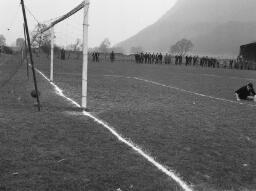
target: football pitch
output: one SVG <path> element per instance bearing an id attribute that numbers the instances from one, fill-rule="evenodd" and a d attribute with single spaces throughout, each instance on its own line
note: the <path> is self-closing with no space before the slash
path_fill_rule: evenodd
<path id="1" fill-rule="evenodd" d="M 256 103 L 247 101 L 237 102 L 234 95 L 234 91 L 249 81 L 256 83 L 256 71 L 206 68 L 188 66 L 135 64 L 131 62 L 117 62 L 111 62 L 89 63 L 88 78 L 88 108 L 91 113 L 111 126 L 121 135 L 141 148 L 160 163 L 173 171 L 196 190 L 253 190 L 256 186 L 256 128 L 255 114 L 256 108 Z M 69 60 L 61 61 L 56 58 L 54 66 L 54 82 L 62 89 L 64 94 L 79 103 L 81 99 L 81 86 L 82 60 Z M 49 77 L 49 59 L 41 57 L 36 59 L 38 69 Z"/>

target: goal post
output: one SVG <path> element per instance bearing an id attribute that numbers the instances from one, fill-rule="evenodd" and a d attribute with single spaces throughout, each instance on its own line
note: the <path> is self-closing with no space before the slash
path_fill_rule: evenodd
<path id="1" fill-rule="evenodd" d="M 54 54 L 54 25 L 51 29 L 51 55 L 50 70 L 50 80 L 52 83 L 53 79 L 53 68 Z"/>
<path id="2" fill-rule="evenodd" d="M 83 109 L 87 109 L 87 83 L 88 65 L 88 26 L 89 28 L 88 21 L 88 16 L 89 8 L 86 6 L 84 6 L 84 12 L 83 29 L 83 60 L 82 77 L 82 99 L 81 106 Z M 84 3 L 88 5 L 89 5 L 89 0 L 85 0 Z"/>
<path id="3" fill-rule="evenodd" d="M 83 30 L 83 56 L 82 77 L 82 91 L 81 108 L 85 110 L 87 109 L 87 80 L 88 60 L 88 27 L 89 27 L 88 23 L 88 19 L 89 5 L 90 1 L 89 0 L 85 0 L 76 7 L 64 15 L 60 17 L 54 21 L 50 23 L 50 25 L 41 30 L 40 33 L 43 33 L 49 30 L 51 31 L 51 49 L 50 54 L 51 52 L 50 63 L 50 81 L 53 81 L 53 76 L 54 48 L 54 40 L 55 36 L 54 31 L 54 26 L 61 22 L 70 17 L 79 11 L 83 9 L 84 12 L 83 17 L 83 29 L 80 30 Z M 35 35 L 34 39 L 37 36 Z"/>

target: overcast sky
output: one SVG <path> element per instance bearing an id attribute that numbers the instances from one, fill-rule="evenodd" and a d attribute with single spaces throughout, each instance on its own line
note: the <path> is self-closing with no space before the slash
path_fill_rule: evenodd
<path id="1" fill-rule="evenodd" d="M 177 0 L 90 0 L 89 21 L 90 26 L 89 31 L 89 47 L 93 47 L 97 46 L 102 42 L 104 38 L 109 38 L 112 45 L 113 45 L 135 34 L 147 26 L 154 23 L 157 20 L 174 5 Z M 32 30 L 38 21 L 40 22 L 44 22 L 62 15 L 64 14 L 82 2 L 81 0 L 24 0 L 26 6 L 31 13 L 27 12 L 28 21 L 30 30 Z M 21 12 L 20 0 L 0 0 L 0 34 L 2 34 L 6 37 L 8 45 L 14 43 L 17 38 L 23 36 L 22 27 L 23 20 Z M 73 39 L 82 38 L 82 11 L 76 15 L 55 28 L 57 41 L 65 45 L 72 43 Z"/>

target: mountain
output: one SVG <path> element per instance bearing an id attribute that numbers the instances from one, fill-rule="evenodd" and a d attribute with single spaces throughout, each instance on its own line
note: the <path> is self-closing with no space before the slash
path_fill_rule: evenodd
<path id="1" fill-rule="evenodd" d="M 240 45 L 256 41 L 256 4 L 255 0 L 179 0 L 173 8 L 172 8 L 155 23 L 147 27 L 135 35 L 124 41 L 117 44 L 116 46 L 121 47 L 129 51 L 131 47 L 141 46 L 146 51 L 158 51 L 165 52 L 169 50 L 171 45 L 175 44 L 179 39 L 186 38 L 192 41 L 195 46 L 193 52 L 196 54 L 221 55 L 230 55 L 234 56 L 238 54 Z"/>

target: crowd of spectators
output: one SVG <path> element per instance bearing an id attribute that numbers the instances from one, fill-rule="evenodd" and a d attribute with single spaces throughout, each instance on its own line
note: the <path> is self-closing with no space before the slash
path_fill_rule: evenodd
<path id="1" fill-rule="evenodd" d="M 116 53 L 112 52 L 107 54 L 105 53 L 94 52 L 90 53 L 93 62 L 99 62 L 101 56 L 103 62 L 104 61 L 108 60 L 112 62 L 117 61 L 127 61 L 134 62 L 138 64 L 169 64 L 189 66 L 196 66 L 216 68 L 220 68 L 241 69 L 256 70 L 256 68 L 255 64 L 245 60 L 240 57 L 239 57 L 235 59 L 231 59 L 217 58 L 205 56 L 187 55 L 185 56 L 168 54 L 156 53 L 142 53 L 144 52 L 134 54 L 132 55 L 125 55 L 118 53 L 118 59 L 116 59 Z M 119 56 L 122 55 L 124 56 Z"/>

